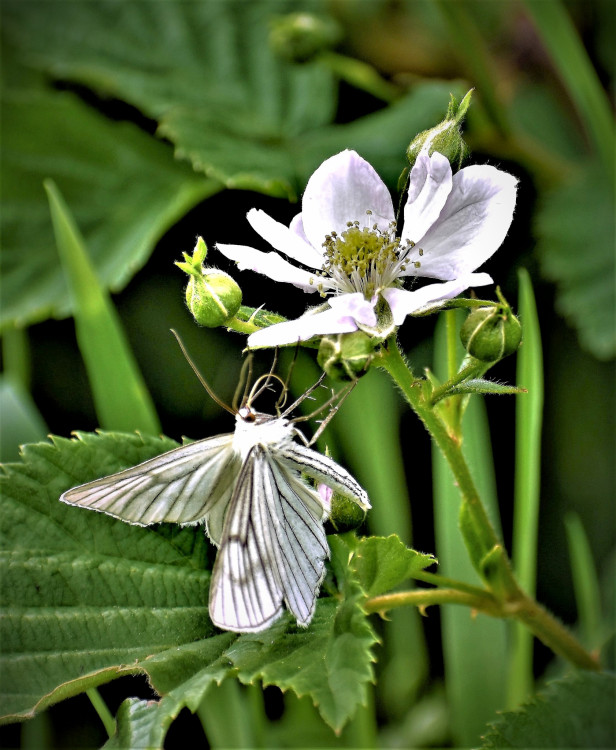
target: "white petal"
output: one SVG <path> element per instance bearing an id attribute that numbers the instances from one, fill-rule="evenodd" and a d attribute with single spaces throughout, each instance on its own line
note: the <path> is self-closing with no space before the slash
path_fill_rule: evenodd
<path id="1" fill-rule="evenodd" d="M 452 189 L 452 173 L 450 164 L 447 158 L 435 151 L 431 157 L 421 153 L 411 171 L 409 182 L 408 196 L 404 211 L 404 227 L 401 235 L 402 245 L 407 240 L 415 242 L 422 238 L 438 218 Z"/>
<path id="2" fill-rule="evenodd" d="M 445 300 L 453 298 L 468 288 L 480 286 L 492 283 L 492 278 L 486 273 L 467 274 L 459 279 L 441 283 L 428 285 L 413 291 L 396 288 L 389 288 L 382 291 L 383 296 L 390 306 L 395 325 L 400 326 L 407 315 L 420 311 L 424 312 L 433 307 L 437 307 Z"/>
<path id="3" fill-rule="evenodd" d="M 378 299 L 378 294 L 371 300 L 366 300 L 364 296 L 360 291 L 356 293 L 349 293 L 330 297 L 328 300 L 330 307 L 334 309 L 341 315 L 346 315 L 351 317 L 356 321 L 364 325 L 373 327 L 377 325 L 377 319 L 374 311 L 374 307 Z"/>
<path id="4" fill-rule="evenodd" d="M 262 210 L 252 209 L 247 213 L 247 218 L 253 229 L 261 235 L 275 249 L 284 253 L 288 256 L 312 268 L 320 269 L 323 264 L 323 255 L 313 248 L 308 242 L 301 239 L 298 234 L 281 223 L 274 220 Z"/>
<path id="5" fill-rule="evenodd" d="M 323 280 L 310 272 L 296 267 L 274 252 L 265 253 L 246 246 L 237 245 L 216 244 L 217 249 L 228 258 L 236 262 L 239 270 L 250 270 L 267 276 L 273 280 L 292 284 L 306 292 L 313 292 L 318 290 L 318 285 L 323 282 L 328 286 L 327 279 Z"/>
<path id="6" fill-rule="evenodd" d="M 249 348 L 272 347 L 308 340 L 314 336 L 330 334 L 352 332 L 357 330 L 357 325 L 351 317 L 339 314 L 337 310 L 329 309 L 323 312 L 315 313 L 307 313 L 295 320 L 279 323 L 251 334 L 246 341 Z"/>
<path id="7" fill-rule="evenodd" d="M 409 255 L 409 259 L 419 261 L 421 265 L 416 270 L 411 262 L 407 268 L 406 275 L 426 276 L 446 280 L 453 280 L 472 272 L 490 257 L 503 242 L 512 220 L 516 196 L 516 178 L 491 166 L 475 165 L 463 169 L 454 176 L 451 192 L 437 220 Z M 419 248 L 423 249 L 423 255 L 419 256 Z"/>
<path id="8" fill-rule="evenodd" d="M 358 220 L 362 226 L 370 226 L 376 223 L 383 231 L 387 230 L 394 219 L 393 205 L 388 189 L 371 165 L 359 156 L 355 151 L 345 150 L 322 163 L 309 179 L 302 201 L 303 228 L 308 239 L 313 247 L 320 248 L 327 235 L 334 231 L 340 234 L 347 229 L 346 222 Z M 365 213 L 369 210 L 373 212 L 370 217 Z"/>

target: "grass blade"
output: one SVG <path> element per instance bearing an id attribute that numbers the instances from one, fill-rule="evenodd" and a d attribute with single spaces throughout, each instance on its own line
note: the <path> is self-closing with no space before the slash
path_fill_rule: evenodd
<path id="1" fill-rule="evenodd" d="M 589 135 L 593 140 L 597 152 L 607 164 L 613 164 L 613 134 L 614 124 L 609 101 L 581 40 L 563 4 L 558 0 L 524 0 L 524 4 L 532 18 L 539 34 L 549 53 L 575 105 Z"/>
<path id="2" fill-rule="evenodd" d="M 602 625 L 600 588 L 590 544 L 581 521 L 576 513 L 571 512 L 566 515 L 565 521 L 573 581 L 579 621 L 581 639 L 585 646 L 594 650 L 600 646 L 604 635 Z"/>
<path id="3" fill-rule="evenodd" d="M 523 328 L 523 346 L 518 350 L 517 371 L 517 385 L 527 389 L 528 393 L 518 396 L 516 404 L 516 448 L 512 557 L 514 570 L 520 584 L 529 594 L 534 595 L 536 586 L 537 539 L 540 493 L 540 468 L 543 401 L 543 363 L 540 330 L 533 290 L 529 274 L 524 268 L 519 273 L 519 313 Z M 520 704 L 532 691 L 533 679 L 532 645 L 534 636 L 522 625 L 514 622 L 508 686 L 508 706 L 512 708 Z"/>
<path id="4" fill-rule="evenodd" d="M 474 617 L 466 608 L 443 607 L 441 611 L 443 650 L 445 666 L 445 682 L 454 739 L 461 746 L 476 745 L 487 721 L 494 717 L 494 713 L 505 706 L 504 676 L 506 672 L 506 626 L 504 622 L 481 616 Z M 448 466 L 437 448 L 433 447 L 434 503 L 436 546 L 440 574 L 477 584 L 478 580 L 459 529 L 460 495 Z M 483 399 L 473 395 L 464 416 L 463 425 L 464 452 L 489 515 L 496 529 L 500 527 L 488 424 Z M 448 371 L 448 327 L 445 322 L 446 316 L 462 318 L 452 310 L 440 317 L 435 337 L 435 374 L 444 380 Z"/>
<path id="5" fill-rule="evenodd" d="M 53 181 L 47 180 L 44 185 L 48 196 L 56 241 L 70 293 L 73 297 L 77 340 L 85 363 L 100 425 L 104 429 L 122 431 L 140 430 L 152 434 L 160 433 L 160 425 L 151 399 L 123 331 L 116 311 L 107 293 L 99 284 L 87 253 L 83 239 L 59 190 Z"/>

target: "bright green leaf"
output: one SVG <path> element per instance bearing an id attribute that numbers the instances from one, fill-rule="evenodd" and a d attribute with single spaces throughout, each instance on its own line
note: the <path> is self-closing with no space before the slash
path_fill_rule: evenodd
<path id="1" fill-rule="evenodd" d="M 168 228 L 198 202 L 220 189 L 219 183 L 196 176 L 189 166 L 174 161 L 170 148 L 148 136 L 131 124 L 108 121 L 69 93 L 28 90 L 5 94 L 2 110 L 3 161 L 2 260 L 3 274 L 2 326 L 11 322 L 21 325 L 38 321 L 50 316 L 61 317 L 70 314 L 71 308 L 54 241 L 43 181 L 51 177 L 60 188 L 85 236 L 101 285 L 114 291 L 121 289 L 148 258 L 156 242 Z"/>
<path id="2" fill-rule="evenodd" d="M 608 359 L 616 354 L 616 330 L 614 311 L 616 306 L 614 236 L 614 186 L 611 173 L 605 164 L 591 163 L 581 167 L 573 180 L 546 194 L 541 202 L 536 220 L 536 230 L 538 238 L 537 250 L 545 275 L 556 282 L 558 290 L 556 306 L 577 329 L 582 346 L 600 359 Z"/>
<path id="3" fill-rule="evenodd" d="M 367 596 L 372 597 L 389 591 L 404 581 L 413 577 L 416 573 L 437 562 L 432 555 L 419 553 L 405 546 L 395 534 L 386 538 L 382 537 L 367 537 L 360 540 L 355 550 L 352 564 L 359 581 Z"/>
<path id="4" fill-rule="evenodd" d="M 41 443 L 24 447 L 22 463 L 8 465 L 1 479 L 2 493 L 0 573 L 3 616 L 1 637 L 2 715 L 15 719 L 113 678 L 121 671 L 143 671 L 135 661 L 213 633 L 207 613 L 207 590 L 209 578 L 206 561 L 207 545 L 204 532 L 165 524 L 148 529 L 119 522 L 111 517 L 67 506 L 57 501 L 62 490 L 137 463 L 175 446 L 171 440 L 109 433 L 97 435 L 85 434 L 78 440 L 55 439 L 53 444 Z"/>
<path id="5" fill-rule="evenodd" d="M 136 698 L 127 698 L 119 707 L 116 718 L 117 729 L 115 733 L 103 746 L 103 750 L 123 750 L 127 748 L 149 748 L 156 750 L 163 747 L 164 733 L 157 721 L 159 708 L 159 703 L 155 701 L 149 701 Z"/>
<path id="6" fill-rule="evenodd" d="M 484 735 L 482 748 L 609 748 L 616 746 L 616 725 L 614 721 L 614 706 L 616 702 L 616 682 L 613 673 L 597 674 L 585 672 L 569 675 L 565 678 L 551 683 L 542 691 L 519 710 L 505 713 L 496 721 L 492 723 L 489 732 Z"/>
<path id="7" fill-rule="evenodd" d="M 213 551 L 201 529 L 165 524 L 147 528 L 126 524 L 111 517 L 62 504 L 57 499 L 67 488 L 133 465 L 176 446 L 171 440 L 115 433 L 79 434 L 77 440 L 55 438 L 53 442 L 25 446 L 22 463 L 8 465 L 2 478 L 2 512 L 0 516 L 0 596 L 4 615 L 0 634 L 2 682 L 1 709 L 5 722 L 27 717 L 53 703 L 124 674 L 147 673 L 154 688 L 163 696 L 155 711 L 127 703 L 123 722 L 134 716 L 155 746 L 184 705 L 195 712 L 209 687 L 234 673 L 245 683 L 276 684 L 312 698 L 325 720 L 335 729 L 341 728 L 366 698 L 366 685 L 372 678 L 372 646 L 377 639 L 361 607 L 363 593 L 346 568 L 349 552 L 336 537 L 330 538 L 340 594 L 319 600 L 311 627 L 304 629 L 293 624 L 288 614 L 263 633 L 242 635 L 215 632 L 207 615 L 208 570 Z"/>

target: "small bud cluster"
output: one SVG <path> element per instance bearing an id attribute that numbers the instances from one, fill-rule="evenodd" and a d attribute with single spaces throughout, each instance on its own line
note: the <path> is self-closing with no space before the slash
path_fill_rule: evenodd
<path id="1" fill-rule="evenodd" d="M 185 261 L 175 264 L 189 275 L 189 280 L 186 290 L 186 302 L 197 323 L 206 327 L 217 327 L 223 325 L 238 312 L 242 301 L 242 293 L 240 287 L 230 275 L 217 269 L 204 267 L 203 263 L 207 254 L 207 247 L 203 239 L 199 237 L 192 256 L 183 253 Z"/>

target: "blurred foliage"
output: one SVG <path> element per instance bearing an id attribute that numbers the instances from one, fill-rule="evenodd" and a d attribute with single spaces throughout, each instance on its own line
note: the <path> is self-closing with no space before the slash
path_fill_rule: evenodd
<path id="1" fill-rule="evenodd" d="M 612 139 L 604 124 L 613 94 L 615 3 L 544 0 L 559 23 L 545 24 L 529 2 L 469 0 L 250 0 L 83 2 L 2 0 L 2 18 L 2 284 L 3 378 L 0 391 L 2 458 L 15 459 L 18 444 L 42 438 L 47 428 L 62 435 L 99 424 L 71 322 L 49 321 L 74 313 L 57 252 L 43 180 L 54 179 L 81 231 L 101 288 L 110 290 L 167 434 L 207 435 L 229 429 L 217 406 L 204 396 L 167 330 L 177 327 L 214 390 L 229 403 L 236 382 L 243 339 L 194 327 L 183 303 L 182 274 L 172 266 L 202 233 L 212 249 L 217 241 L 251 243 L 256 239 L 242 216 L 254 205 L 287 222 L 299 209 L 278 198 L 297 201 L 310 174 L 323 159 L 344 148 L 354 148 L 373 164 L 394 191 L 411 138 L 442 119 L 450 97 L 476 87 L 464 134 L 476 162 L 494 163 L 520 177 L 519 203 L 510 236 L 487 268 L 514 300 L 516 269 L 525 264 L 533 276 L 544 343 L 546 392 L 538 562 L 538 597 L 570 623 L 576 619 L 563 520 L 564 511 L 575 510 L 588 534 L 599 575 L 607 581 L 613 553 L 614 429 L 614 187 Z M 406 496 L 413 502 L 413 544 L 426 551 L 435 549 L 428 474 L 429 446 L 420 426 L 409 422 L 369 374 L 325 435 L 336 457 L 369 476 L 380 502 L 373 518 L 406 540 L 411 527 Z M 426 622 L 431 674 L 424 675 L 423 643 L 400 611 L 393 614 L 384 644 L 413 644 L 395 672 L 395 656 L 377 649 L 392 678 L 377 664 L 379 737 L 390 746 L 440 746 L 457 742 L 453 718 L 463 710 L 464 698 L 443 690 L 443 658 L 435 615 Z M 370 702 L 339 737 L 317 722 L 309 700 L 268 692 L 268 711 L 282 713 L 267 738 L 285 745 L 301 744 L 355 746 L 375 736 Z M 342 31 L 338 46 L 298 65 L 277 57 L 267 45 L 271 19 L 296 11 L 317 13 Z M 75 698 L 49 710 L 50 726 L 39 717 L 24 730 L 24 746 L 94 746 L 95 714 Z M 504 537 L 510 544 L 512 494 L 513 404 L 488 401 Z M 266 281 L 241 274 L 245 303 L 297 315 L 304 301 Z M 139 697 L 121 708 L 119 743 L 154 724 L 148 685 L 132 682 L 117 689 Z M 432 321 L 416 321 L 399 332 L 417 370 L 431 362 Z M 595 696 L 601 685 L 593 681 L 574 686 L 574 700 L 549 691 L 548 700 L 575 714 L 577 695 Z M 49 576 L 66 564 L 55 555 L 52 567 L 37 557 L 20 561 L 15 576 L 36 565 Z M 400 436 L 402 448 L 382 475 L 370 469 Z M 13 538 L 42 515 L 4 516 Z M 501 743 L 517 720 L 506 714 L 494 732 Z M 56 539 L 64 523 L 45 525 L 41 538 Z M 139 534 L 143 530 L 115 524 L 112 537 Z M 111 519 L 85 513 L 78 523 L 103 525 Z M 540 674 L 548 659 L 539 648 L 534 673 Z M 512 364 L 499 365 L 503 380 L 511 380 Z M 299 360 L 296 379 L 313 377 Z M 385 496 L 393 491 L 400 502 L 388 506 Z M 90 726 L 80 730 L 74 716 L 83 716 Z M 477 638 L 475 625 L 464 611 L 469 632 Z M 121 699 L 109 691 L 109 704 L 117 708 Z M 120 594 L 127 581 L 113 578 Z M 96 462 L 91 471 L 113 470 Z M 180 711 L 177 702 L 162 721 Z M 494 668 L 489 678 L 506 679 Z"/>

